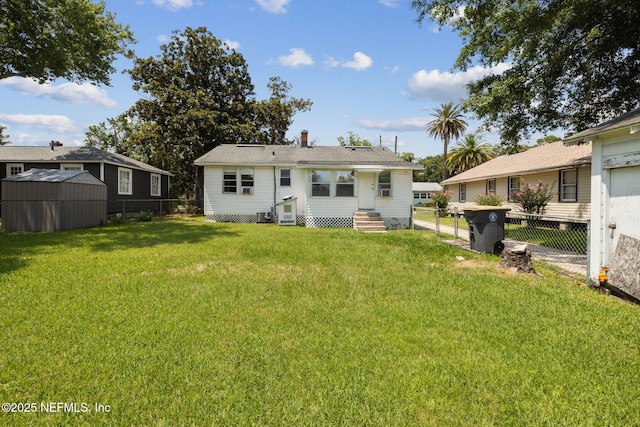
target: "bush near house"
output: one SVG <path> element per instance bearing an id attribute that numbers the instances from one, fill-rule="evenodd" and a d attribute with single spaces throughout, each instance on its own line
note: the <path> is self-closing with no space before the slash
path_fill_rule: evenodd
<path id="1" fill-rule="evenodd" d="M 521 190 L 510 193 L 510 197 L 513 202 L 521 207 L 522 210 L 526 213 L 536 214 L 540 215 L 544 213 L 547 204 L 551 199 L 553 195 L 551 189 L 548 184 L 543 184 L 540 182 L 533 186 L 521 180 L 520 186 Z"/>

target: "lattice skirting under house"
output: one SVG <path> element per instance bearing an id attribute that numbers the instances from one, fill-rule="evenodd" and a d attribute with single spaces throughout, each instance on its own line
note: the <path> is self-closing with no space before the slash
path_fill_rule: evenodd
<path id="1" fill-rule="evenodd" d="M 256 215 L 244 214 L 205 214 L 206 221 L 214 222 L 223 222 L 246 223 L 256 223 Z"/>
<path id="2" fill-rule="evenodd" d="M 319 218 L 307 217 L 305 223 L 306 227 L 315 228 L 353 228 L 353 218 L 336 217 L 330 218 Z"/>
<path id="3" fill-rule="evenodd" d="M 297 216 L 297 224 L 303 224 L 307 227 L 314 228 L 353 228 L 353 218 L 349 217 L 334 217 L 320 218 Z M 242 214 L 218 214 L 213 213 L 205 215 L 206 221 L 213 222 L 253 223 L 256 223 L 256 215 Z M 274 217 L 274 222 L 277 223 L 277 217 Z"/>

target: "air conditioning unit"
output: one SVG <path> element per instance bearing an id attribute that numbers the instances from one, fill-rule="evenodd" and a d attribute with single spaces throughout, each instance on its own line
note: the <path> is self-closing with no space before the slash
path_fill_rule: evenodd
<path id="1" fill-rule="evenodd" d="M 391 190 L 389 189 L 379 189 L 378 192 L 378 196 L 381 197 L 390 197 L 391 193 Z"/>
<path id="2" fill-rule="evenodd" d="M 253 187 L 242 187 L 242 194 L 245 195 L 249 195 L 253 194 Z"/>

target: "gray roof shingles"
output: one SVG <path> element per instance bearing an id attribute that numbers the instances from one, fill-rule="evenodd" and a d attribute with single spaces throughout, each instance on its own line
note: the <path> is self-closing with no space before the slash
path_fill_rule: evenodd
<path id="1" fill-rule="evenodd" d="M 588 140 L 595 135 L 606 132 L 613 131 L 640 124 L 640 109 L 636 109 L 613 119 L 604 122 L 594 127 L 582 131 L 569 137 L 565 138 L 565 142 L 569 144 L 574 144 L 582 142 L 584 140 Z"/>
<path id="2" fill-rule="evenodd" d="M 199 158 L 195 161 L 196 165 L 295 165 L 358 166 L 383 166 L 407 169 L 422 169 L 421 165 L 403 161 L 386 147 L 352 147 L 330 146 L 312 146 L 308 147 L 271 145 L 230 145 L 220 145 Z"/>
<path id="3" fill-rule="evenodd" d="M 475 181 L 485 179 L 519 175 L 580 166 L 591 163 L 591 143 L 566 147 L 562 140 L 552 143 L 532 148 L 520 153 L 501 156 L 445 180 L 442 184 L 451 184 Z"/>
<path id="4" fill-rule="evenodd" d="M 139 161 L 120 154 L 110 152 L 93 147 L 57 147 L 53 150 L 48 146 L 0 146 L 0 161 L 5 162 L 32 162 L 37 163 L 54 162 L 69 163 L 92 162 L 102 162 L 130 168 L 137 169 L 160 174 L 171 175 L 171 173 L 160 169 Z"/>

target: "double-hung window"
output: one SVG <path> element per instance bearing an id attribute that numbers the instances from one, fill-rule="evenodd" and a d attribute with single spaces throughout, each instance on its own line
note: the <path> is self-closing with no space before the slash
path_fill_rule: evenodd
<path id="1" fill-rule="evenodd" d="M 151 177 L 150 188 L 151 189 L 150 194 L 152 196 L 161 196 L 161 176 L 158 174 L 151 174 L 150 177 Z"/>
<path id="2" fill-rule="evenodd" d="M 508 197 L 509 201 L 513 201 L 513 195 L 514 195 L 520 191 L 520 178 L 516 176 L 517 177 L 509 177 L 508 180 Z"/>
<path id="3" fill-rule="evenodd" d="M 466 183 L 460 183 L 459 186 L 459 202 L 466 202 Z"/>
<path id="4" fill-rule="evenodd" d="M 132 170 L 124 168 L 118 168 L 118 194 L 123 195 L 132 195 Z"/>
<path id="5" fill-rule="evenodd" d="M 354 177 L 352 171 L 336 171 L 335 175 L 336 177 L 336 197 L 354 197 Z"/>
<path id="6" fill-rule="evenodd" d="M 253 169 L 240 169 L 241 185 L 241 194 L 245 195 L 249 195 L 253 194 L 254 186 L 254 173 Z"/>
<path id="7" fill-rule="evenodd" d="M 490 194 L 491 193 L 495 194 L 496 192 L 496 179 L 488 179 L 486 182 L 486 194 Z"/>
<path id="8" fill-rule="evenodd" d="M 391 171 L 382 171 L 378 176 L 378 197 L 391 197 Z"/>
<path id="9" fill-rule="evenodd" d="M 312 170 L 312 196 L 319 196 L 326 197 L 330 196 L 331 178 L 331 172 L 327 170 Z"/>
<path id="10" fill-rule="evenodd" d="M 236 169 L 224 169 L 223 174 L 223 194 L 237 194 L 237 174 Z"/>
<path id="11" fill-rule="evenodd" d="M 291 185 L 291 169 L 281 169 L 280 172 L 280 186 L 283 187 L 290 187 Z"/>
<path id="12" fill-rule="evenodd" d="M 560 171 L 560 202 L 577 202 L 577 169 L 569 169 Z"/>

